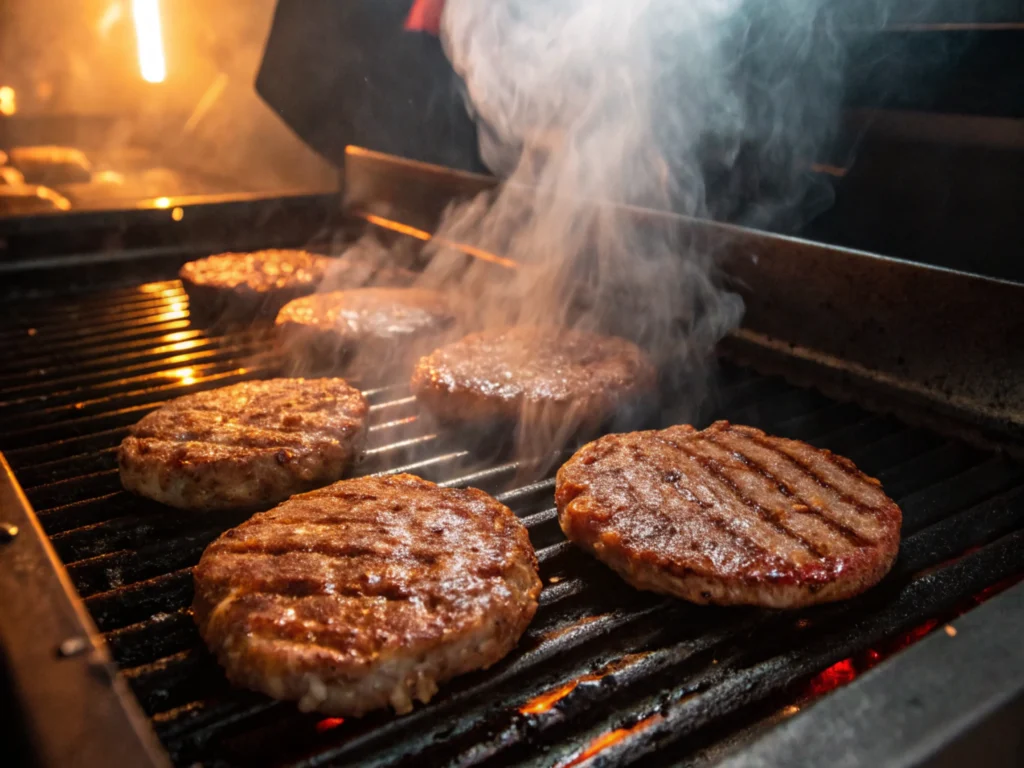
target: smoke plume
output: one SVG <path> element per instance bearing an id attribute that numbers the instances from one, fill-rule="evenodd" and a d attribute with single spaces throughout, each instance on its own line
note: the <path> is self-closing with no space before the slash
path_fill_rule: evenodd
<path id="1" fill-rule="evenodd" d="M 741 320 L 742 302 L 724 287 L 713 244 L 695 240 L 682 218 L 637 212 L 635 208 L 690 217 L 726 217 L 757 226 L 783 223 L 829 201 L 810 193 L 810 165 L 835 126 L 841 92 L 842 58 L 837 19 L 822 0 L 487 0 L 448 0 L 441 26 L 446 52 L 465 84 L 468 105 L 480 124 L 480 156 L 506 182 L 501 188 L 448 211 L 438 235 L 512 257 L 522 268 L 495 281 L 494 268 L 439 248 L 425 274 L 432 283 L 456 282 L 476 296 L 482 325 L 556 323 L 623 336 L 640 344 L 670 377 L 670 419 L 691 420 L 706 397 L 714 345 Z M 556 436 L 534 432 L 524 447 L 542 448 Z"/>

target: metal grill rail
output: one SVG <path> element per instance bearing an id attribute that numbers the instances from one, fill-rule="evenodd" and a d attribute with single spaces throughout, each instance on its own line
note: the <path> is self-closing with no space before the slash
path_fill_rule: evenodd
<path id="1" fill-rule="evenodd" d="M 1024 571 L 1024 469 L 1002 458 L 727 363 L 722 366 L 718 415 L 841 452 L 879 479 L 904 510 L 904 538 L 897 566 L 882 585 L 856 600 L 792 614 L 742 609 L 704 608 L 634 591 L 562 538 L 553 507 L 553 478 L 516 487 L 516 463 L 480 459 L 466 439 L 426 429 L 404 386 L 367 390 L 372 407 L 369 452 L 358 472 L 410 471 L 448 485 L 473 485 L 493 493 L 522 517 L 537 551 L 545 587 L 537 617 L 515 651 L 494 668 L 451 681 L 431 703 L 400 719 L 384 712 L 342 722 L 299 713 L 293 705 L 232 688 L 202 645 L 191 618 L 192 568 L 210 540 L 248 516 L 237 512 L 187 515 L 123 492 L 116 469 L 116 447 L 132 423 L 164 401 L 191 392 L 273 374 L 279 367 L 264 331 L 211 335 L 189 324 L 186 298 L 176 280 L 48 303 L 23 301 L 0 308 L 0 444 L 110 649 L 176 764 L 222 765 L 577 764 L 643 760 L 646 765 L 697 753 L 758 719 L 802 681 L 834 663 L 941 614 L 990 585 Z"/>

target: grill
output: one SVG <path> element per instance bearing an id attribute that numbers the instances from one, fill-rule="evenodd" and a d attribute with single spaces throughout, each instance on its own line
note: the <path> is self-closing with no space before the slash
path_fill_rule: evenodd
<path id="1" fill-rule="evenodd" d="M 190 324 L 187 299 L 176 280 L 6 303 L 0 310 L 0 337 L 7 353 L 0 363 L 0 448 L 116 666 L 115 687 L 127 683 L 127 720 L 145 743 L 148 726 L 135 720 L 133 697 L 175 765 L 536 765 L 711 763 L 746 746 L 849 673 L 875 664 L 898 647 L 959 615 L 1024 575 L 1024 465 L 996 452 L 764 372 L 771 365 L 750 366 L 741 351 L 721 358 L 712 418 L 724 418 L 843 453 L 880 480 L 904 510 L 903 540 L 897 565 L 883 584 L 855 600 L 796 613 L 698 607 L 635 591 L 563 539 L 553 506 L 553 476 L 520 484 L 520 467 L 497 449 L 482 457 L 475 436 L 431 430 L 404 385 L 367 389 L 372 418 L 368 453 L 357 473 L 409 471 L 445 485 L 481 487 L 512 508 L 526 525 L 540 562 L 544 589 L 538 614 L 514 653 L 494 667 L 445 684 L 433 702 L 402 718 L 383 712 L 348 721 L 301 714 L 292 705 L 230 687 L 201 642 L 190 615 L 193 567 L 208 542 L 249 515 L 237 513 L 184 514 L 132 496 L 120 489 L 115 449 L 131 424 L 169 398 L 247 379 L 268 377 L 285 368 L 262 329 L 214 334 Z M 90 646 L 73 632 L 58 647 L 40 649 L 44 657 L 72 659 Z M 111 731 L 90 734 L 109 758 Z M 108 669 L 100 650 L 91 668 Z M 10 494 L 0 509 L 13 509 Z"/>

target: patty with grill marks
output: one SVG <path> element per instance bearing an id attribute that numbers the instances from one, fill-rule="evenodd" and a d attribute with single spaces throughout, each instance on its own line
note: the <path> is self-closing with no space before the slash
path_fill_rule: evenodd
<path id="1" fill-rule="evenodd" d="M 362 394 L 343 379 L 278 379 L 241 383 L 172 400 L 134 425 L 119 447 L 118 458 L 121 480 L 125 489 L 180 509 L 202 511 L 267 506 L 293 495 L 338 480 L 361 455 L 365 442 L 368 405 Z"/>
<path id="2" fill-rule="evenodd" d="M 664 430 L 608 435 L 584 446 L 557 472 L 556 499 L 560 524 L 567 537 L 606 563 L 636 588 L 674 595 L 700 604 L 745 604 L 776 608 L 795 608 L 849 598 L 868 589 L 884 577 L 897 557 L 902 513 L 874 479 L 860 472 L 849 459 L 798 441 L 769 436 L 760 430 L 719 421 L 700 432 L 689 426 L 675 426 Z"/>
<path id="3" fill-rule="evenodd" d="M 656 375 L 653 365 L 641 349 L 628 340 L 576 330 L 539 326 L 521 326 L 475 333 L 439 349 L 419 361 L 412 377 L 413 393 L 435 416 L 449 423 L 528 420 L 537 423 L 595 426 L 612 415 L 621 404 L 655 391 Z"/>
<path id="4" fill-rule="evenodd" d="M 231 252 L 218 254 L 187 263 L 180 270 L 179 277 L 189 298 L 190 317 L 205 322 L 245 322 L 260 318 L 273 318 L 288 301 L 313 293 L 334 259 L 300 250 L 272 250 L 250 252 Z"/>
<path id="5" fill-rule="evenodd" d="M 428 702 L 443 680 L 496 663 L 514 647 L 535 613 L 541 588 L 536 559 L 526 529 L 509 509 L 480 490 L 444 488 L 409 474 L 347 480 L 297 496 L 225 533 L 207 548 L 194 572 L 195 592 L 193 611 L 202 636 L 233 682 L 280 699 L 297 701 L 300 709 L 336 716 L 357 716 L 389 705 L 399 714 L 411 711 L 414 701 Z"/>
<path id="6" fill-rule="evenodd" d="M 410 364 L 418 356 L 431 349 L 456 322 L 457 315 L 451 301 L 443 294 L 425 289 L 402 287 L 372 287 L 321 293 L 297 299 L 287 304 L 277 316 L 275 325 L 287 349 L 302 357 L 327 359 L 347 357 L 352 368 L 361 372 L 390 371 Z"/>

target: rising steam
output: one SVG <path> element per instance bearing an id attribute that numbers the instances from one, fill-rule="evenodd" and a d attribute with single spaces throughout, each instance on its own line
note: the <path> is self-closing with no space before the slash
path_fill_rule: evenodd
<path id="1" fill-rule="evenodd" d="M 723 287 L 712 244 L 694 241 L 683 220 L 671 216 L 637 215 L 630 206 L 697 217 L 727 216 L 755 226 L 774 223 L 800 212 L 808 197 L 811 164 L 836 123 L 840 94 L 842 56 L 833 16 L 824 12 L 825 0 L 487 0 L 448 0 L 443 19 L 443 38 L 449 59 L 466 84 L 468 104 L 479 120 L 481 157 L 507 181 L 499 190 L 448 211 L 439 235 L 513 257 L 523 268 L 496 281 L 491 265 L 469 263 L 460 255 L 438 250 L 425 274 L 432 283 L 456 282 L 476 297 L 483 325 L 555 323 L 620 335 L 639 343 L 662 369 L 673 374 L 671 419 L 691 419 L 705 398 L 713 347 L 742 317 L 741 301 Z M 534 431 L 527 447 L 545 448 L 556 435 Z"/>

